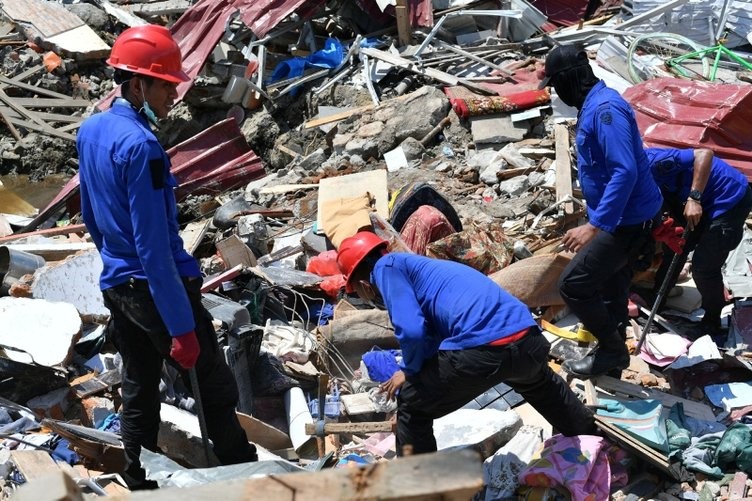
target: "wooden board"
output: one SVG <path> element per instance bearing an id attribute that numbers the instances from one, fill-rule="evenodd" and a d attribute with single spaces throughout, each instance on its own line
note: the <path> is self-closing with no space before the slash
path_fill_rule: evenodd
<path id="1" fill-rule="evenodd" d="M 569 134 L 566 125 L 558 124 L 554 127 L 556 146 L 555 145 L 556 155 L 556 197 L 558 202 L 567 196 L 572 196 L 572 190 L 571 163 L 569 152 L 570 143 L 569 140 Z M 574 205 L 571 201 L 563 205 L 566 214 L 571 214 L 574 212 Z"/>
<path id="2" fill-rule="evenodd" d="M 288 500 L 293 499 L 390 500 L 418 499 L 456 501 L 469 499 L 483 486 L 482 463 L 479 453 L 465 449 L 404 457 L 397 461 L 380 462 L 360 467 L 324 470 L 317 472 L 303 472 L 207 484 L 191 488 L 189 495 L 185 489 L 168 488 L 150 491 L 148 497 L 153 501 L 164 501 L 188 497 L 196 501 L 221 499 L 225 501 L 248 499 L 251 494 L 254 499 Z M 129 496 L 116 496 L 110 499 L 129 499 Z"/>
<path id="3" fill-rule="evenodd" d="M 241 412 L 237 412 L 238 419 L 246 434 L 248 441 L 259 445 L 267 449 L 272 450 L 286 449 L 292 446 L 289 436 L 280 430 L 260 420 Z"/>
<path id="4" fill-rule="evenodd" d="M 206 220 L 195 221 L 190 223 L 180 232 L 180 236 L 183 241 L 184 248 L 191 256 L 199 246 L 211 223 L 211 219 L 204 219 Z"/>
<path id="5" fill-rule="evenodd" d="M 665 455 L 645 445 L 622 430 L 610 423 L 600 416 L 595 415 L 596 426 L 607 436 L 628 450 L 675 479 L 679 481 L 679 474 L 671 465 Z"/>
<path id="6" fill-rule="evenodd" d="M 325 202 L 342 198 L 349 198 L 364 195 L 367 191 L 375 200 L 375 211 L 385 219 L 389 219 L 387 176 L 387 170 L 379 169 L 359 173 L 322 179 L 319 183 L 318 202 L 318 208 L 323 207 Z M 318 211 L 318 229 L 323 229 L 322 211 Z"/>
<path id="7" fill-rule="evenodd" d="M 365 433 L 394 432 L 394 423 L 387 421 L 382 422 L 366 422 L 344 423 L 324 423 L 324 434 L 343 433 Z M 305 432 L 310 435 L 315 435 L 317 426 L 315 423 L 307 423 L 305 426 Z"/>
<path id="8" fill-rule="evenodd" d="M 17 104 L 24 107 L 47 108 L 85 108 L 93 104 L 88 100 L 68 98 L 69 99 L 45 98 L 13 98 L 13 101 Z"/>
<path id="9" fill-rule="evenodd" d="M 82 399 L 108 389 L 120 385 L 121 381 L 121 375 L 119 370 L 113 369 L 102 374 L 82 381 L 72 386 L 78 398 Z"/>
<path id="10" fill-rule="evenodd" d="M 232 268 L 238 265 L 249 267 L 256 266 L 257 262 L 255 256 L 248 246 L 236 235 L 234 234 L 216 243 L 216 248 L 227 268 Z"/>
<path id="11" fill-rule="evenodd" d="M 11 460 L 15 463 L 16 467 L 28 482 L 47 476 L 51 473 L 59 471 L 59 468 L 48 452 L 40 450 L 15 450 L 10 453 Z"/>
<path id="12" fill-rule="evenodd" d="M 716 418 L 710 406 L 697 402 L 672 395 L 656 390 L 639 386 L 607 376 L 600 376 L 593 380 L 596 387 L 608 392 L 619 393 L 631 397 L 643 399 L 654 399 L 660 401 L 664 407 L 670 408 L 675 404 L 679 402 L 683 404 L 685 414 L 689 416 L 704 420 L 715 421 Z"/>

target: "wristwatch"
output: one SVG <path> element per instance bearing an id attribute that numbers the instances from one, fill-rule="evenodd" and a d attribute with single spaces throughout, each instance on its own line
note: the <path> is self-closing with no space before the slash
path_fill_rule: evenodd
<path id="1" fill-rule="evenodd" d="M 688 198 L 697 202 L 701 202 L 702 193 L 701 191 L 694 189 L 689 192 Z"/>

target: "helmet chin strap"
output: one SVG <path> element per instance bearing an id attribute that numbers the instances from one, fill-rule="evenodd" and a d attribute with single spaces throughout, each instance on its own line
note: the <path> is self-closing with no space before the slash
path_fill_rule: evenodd
<path id="1" fill-rule="evenodd" d="M 143 112 L 146 117 L 147 117 L 148 121 L 152 123 L 155 127 L 159 127 L 158 123 L 158 119 L 156 115 L 151 108 L 147 100 L 146 100 L 144 91 L 142 86 L 142 107 L 140 108 L 139 113 Z"/>

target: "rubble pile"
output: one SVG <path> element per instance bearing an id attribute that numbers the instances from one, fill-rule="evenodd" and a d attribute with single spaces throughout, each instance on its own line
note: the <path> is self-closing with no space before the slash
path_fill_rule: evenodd
<path id="1" fill-rule="evenodd" d="M 748 111 L 752 77 L 752 1 L 571 1 L 567 10 L 555 1 L 327 1 L 205 0 L 56 2 L 49 0 L 6 0 L 0 7 L 0 176 L 28 175 L 32 181 L 63 172 L 68 182 L 54 198 L 35 208 L 0 182 L 0 485 L 3 497 L 81 498 L 83 492 L 127 497 L 119 419 L 120 355 L 105 334 L 109 315 L 98 286 L 103 263 L 80 215 L 75 139 L 82 119 L 107 109 L 117 92 L 106 58 L 118 32 L 145 22 L 169 26 L 192 82 L 178 86 L 179 99 L 156 133 L 171 158 L 184 248 L 198 259 L 204 276 L 203 300 L 241 394 L 237 414 L 249 440 L 258 446 L 260 462 L 228 466 L 207 464 L 190 386 L 173 366 L 164 364 L 159 452 L 141 453 L 147 476 L 165 490 L 190 487 L 208 495 L 298 495 L 325 499 L 425 497 L 496 499 L 736 500 L 752 497 L 752 427 L 752 220 L 747 216 L 744 237 L 723 268 L 727 299 L 721 338 L 687 339 L 686 333 L 703 313 L 689 262 L 638 351 L 655 296 L 652 292 L 662 252 L 632 281 L 626 341 L 632 363 L 620 376 L 568 381 L 582 401 L 596 409 L 600 435 L 578 441 L 561 436 L 510 386 L 499 384 L 433 424 L 440 453 L 395 459 L 395 402 L 379 391 L 402 357 L 387 311 L 348 292 L 335 255 L 341 241 L 365 226 L 389 242 L 390 250 L 461 262 L 481 271 L 526 304 L 552 345 L 548 364 L 558 372 L 563 361 L 585 355 L 596 341 L 568 309 L 558 291 L 558 276 L 574 256 L 560 245 L 563 234 L 585 220 L 587 212 L 577 174 L 576 111 L 541 84 L 545 54 L 558 43 L 574 43 L 586 49 L 593 71 L 632 104 L 646 146 L 709 148 L 752 181 Z M 561 483 L 545 464 L 567 454 L 576 455 L 583 468 Z M 708 54 L 677 64 L 667 63 L 682 54 L 718 44 L 734 52 L 717 66 Z M 678 52 L 658 51 L 670 43 Z"/>

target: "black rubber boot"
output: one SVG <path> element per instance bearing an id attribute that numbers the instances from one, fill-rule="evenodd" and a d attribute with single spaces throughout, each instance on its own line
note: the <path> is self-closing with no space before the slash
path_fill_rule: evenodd
<path id="1" fill-rule="evenodd" d="M 562 366 L 566 371 L 573 375 L 582 379 L 587 379 L 601 375 L 607 374 L 614 377 L 620 377 L 621 371 L 629 366 L 630 362 L 629 353 L 622 339 L 621 334 L 617 331 L 615 331 L 604 339 L 599 339 L 599 345 L 582 359 L 576 361 L 570 360 L 565 361 Z"/>

